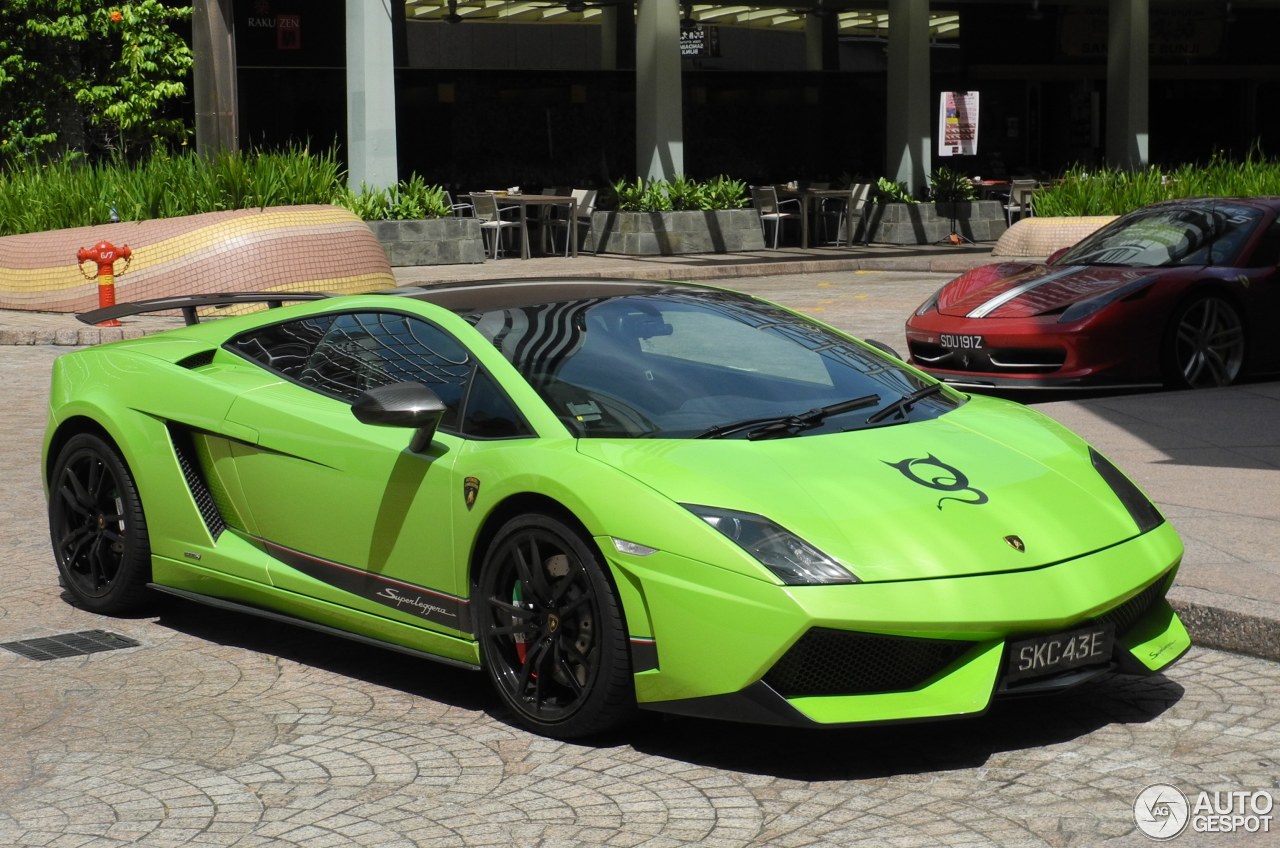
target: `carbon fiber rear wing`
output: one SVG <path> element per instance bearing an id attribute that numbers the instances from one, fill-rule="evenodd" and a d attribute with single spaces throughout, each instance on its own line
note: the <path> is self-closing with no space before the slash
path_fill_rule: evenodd
<path id="1" fill-rule="evenodd" d="M 94 325 L 118 318 L 163 311 L 180 311 L 187 325 L 199 323 L 198 309 L 209 307 L 225 308 L 233 305 L 251 303 L 264 303 L 270 308 L 276 308 L 288 301 L 313 301 L 329 298 L 333 295 L 317 292 L 235 292 L 166 297 L 118 304 L 78 314 L 77 318 L 84 323 Z"/>

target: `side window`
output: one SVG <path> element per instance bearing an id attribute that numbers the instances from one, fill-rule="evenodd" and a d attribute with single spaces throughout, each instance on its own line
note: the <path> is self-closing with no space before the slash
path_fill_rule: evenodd
<path id="1" fill-rule="evenodd" d="M 232 339 L 226 344 L 227 348 L 293 380 L 299 380 L 302 372 L 317 346 L 335 319 L 335 315 L 321 315 L 302 320 L 283 323 L 261 328 Z"/>
<path id="2" fill-rule="evenodd" d="M 468 352 L 453 338 L 427 322 L 398 313 L 359 312 L 338 315 L 317 345 L 300 373 L 300 382 L 317 390 L 351 402 L 370 389 L 399 382 L 416 382 L 431 388 L 448 407 L 442 426 L 455 422 L 459 405 L 472 370 L 472 360 Z"/>
<path id="3" fill-rule="evenodd" d="M 464 436 L 477 439 L 506 438 L 531 435 L 531 431 L 510 400 L 498 387 L 488 372 L 478 371 L 466 401 L 466 408 L 461 430 Z"/>
<path id="4" fill-rule="evenodd" d="M 1276 220 L 1260 237 L 1257 245 L 1250 259 L 1249 267 L 1258 268 L 1273 268 L 1280 264 L 1280 220 Z"/>

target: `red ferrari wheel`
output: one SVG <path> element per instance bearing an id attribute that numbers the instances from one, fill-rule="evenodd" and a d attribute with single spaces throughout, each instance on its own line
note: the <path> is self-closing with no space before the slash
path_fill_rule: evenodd
<path id="1" fill-rule="evenodd" d="M 1246 333 L 1241 315 L 1233 304 L 1222 297 L 1208 295 L 1187 302 L 1176 311 L 1168 332 L 1165 355 L 1168 378 L 1176 385 L 1192 388 L 1206 388 L 1230 385 L 1239 375 L 1243 367 L 1246 345 Z"/>

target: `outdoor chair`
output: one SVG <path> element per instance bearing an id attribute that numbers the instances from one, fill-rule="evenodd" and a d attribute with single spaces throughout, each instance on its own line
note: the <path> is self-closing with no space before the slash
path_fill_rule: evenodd
<path id="1" fill-rule="evenodd" d="M 835 239 L 830 243 L 836 246 L 852 246 L 852 240 L 859 226 L 864 227 L 863 244 L 867 243 L 865 228 L 865 214 L 874 186 L 869 183 L 858 183 L 850 185 L 848 197 L 823 202 L 823 227 L 829 217 L 836 217 Z"/>
<path id="2" fill-rule="evenodd" d="M 1032 197 L 1039 184 L 1035 179 L 1013 179 L 1010 183 L 1010 188 L 1008 197 L 1004 207 L 1007 219 L 1007 225 L 1011 226 L 1016 212 L 1018 219 L 1034 215 Z"/>
<path id="3" fill-rule="evenodd" d="M 751 186 L 752 203 L 759 213 L 763 236 L 768 242 L 768 222 L 773 224 L 772 248 L 777 249 L 783 222 L 789 219 L 799 220 L 802 207 L 799 198 L 778 199 L 776 187 L 771 186 Z M 785 204 L 793 204 L 797 212 L 782 211 Z"/>
<path id="4" fill-rule="evenodd" d="M 449 191 L 444 191 L 444 201 L 453 216 L 460 217 L 473 214 L 474 206 L 472 203 L 455 203 Z"/>
<path id="5" fill-rule="evenodd" d="M 570 194 L 576 201 L 576 214 L 579 237 L 584 231 L 585 226 L 589 232 L 597 196 L 597 189 L 573 189 Z M 546 222 L 546 231 L 554 249 L 558 232 L 563 229 L 565 236 L 564 256 L 569 256 L 569 244 L 570 222 L 565 212 L 569 208 L 556 206 Z M 596 252 L 593 248 L 592 253 Z"/>
<path id="6" fill-rule="evenodd" d="M 502 217 L 504 213 L 512 211 L 520 214 L 520 206 L 499 207 L 496 196 L 491 193 L 472 193 L 470 196 L 473 204 L 475 217 L 479 220 L 483 238 L 485 233 L 489 233 L 491 257 L 495 260 L 505 253 L 502 244 L 502 234 L 520 226 L 520 222 Z"/>

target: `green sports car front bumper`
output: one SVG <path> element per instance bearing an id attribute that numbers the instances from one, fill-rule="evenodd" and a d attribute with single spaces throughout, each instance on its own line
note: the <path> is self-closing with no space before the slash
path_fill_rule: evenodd
<path id="1" fill-rule="evenodd" d="M 760 723 L 823 726 L 971 715 L 985 711 L 995 696 L 1064 688 L 1105 672 L 1154 673 L 1175 662 L 1190 646 L 1189 636 L 1165 599 L 1182 556 L 1182 544 L 1167 522 L 1148 533 L 1074 559 L 1023 571 L 933 579 L 809 587 L 782 587 L 661 552 L 644 557 L 610 553 L 632 631 L 637 697 L 643 708 Z M 1092 627 L 1107 632 L 1106 652 L 1075 665 L 1052 664 L 1042 674 L 1009 671 L 1017 660 L 1008 646 L 1044 634 L 1067 634 Z"/>

